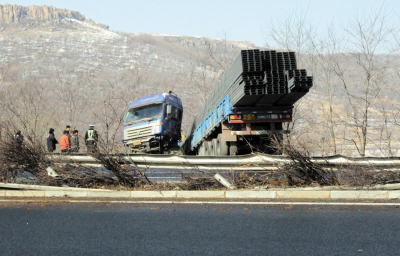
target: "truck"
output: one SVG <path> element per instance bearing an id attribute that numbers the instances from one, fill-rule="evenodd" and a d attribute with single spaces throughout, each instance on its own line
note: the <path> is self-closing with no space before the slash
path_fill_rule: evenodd
<path id="1" fill-rule="evenodd" d="M 268 153 L 275 153 L 271 144 L 272 140 L 281 141 L 284 135 L 290 132 L 284 125 L 292 121 L 294 103 L 308 93 L 313 84 L 313 76 L 307 76 L 306 70 L 297 68 L 295 52 L 262 51 L 258 49 L 252 50 L 242 50 L 231 66 L 226 72 L 218 85 L 210 95 L 187 130 L 186 139 L 182 146 L 185 154 L 195 154 L 201 156 L 223 156 L 241 154 L 245 154 L 256 151 L 260 151 Z"/>
<path id="2" fill-rule="evenodd" d="M 160 93 L 139 98 L 133 101 L 124 115 L 122 135 L 122 141 L 129 150 L 130 153 L 146 153 L 169 154 L 181 154 L 183 153 L 177 143 L 181 140 L 181 128 L 183 109 L 181 99 L 170 91 L 167 93 Z"/>

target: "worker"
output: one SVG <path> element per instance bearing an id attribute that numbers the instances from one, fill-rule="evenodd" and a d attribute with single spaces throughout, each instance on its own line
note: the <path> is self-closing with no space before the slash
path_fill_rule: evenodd
<path id="1" fill-rule="evenodd" d="M 98 135 L 96 130 L 94 130 L 95 125 L 89 125 L 89 129 L 85 134 L 85 142 L 87 146 L 87 151 L 92 153 L 96 151 L 97 144 L 98 140 Z"/>
<path id="2" fill-rule="evenodd" d="M 67 153 L 69 152 L 70 144 L 68 137 L 68 131 L 66 130 L 64 130 L 63 135 L 60 137 L 59 142 L 62 154 L 63 153 Z"/>
<path id="3" fill-rule="evenodd" d="M 54 129 L 52 128 L 50 128 L 49 133 L 47 137 L 47 147 L 49 152 L 52 152 L 56 150 L 56 144 L 58 144 L 58 142 L 55 137 L 54 133 Z"/>
<path id="4" fill-rule="evenodd" d="M 17 150 L 20 150 L 24 139 L 24 136 L 22 135 L 20 130 L 18 130 L 13 136 L 13 142 Z"/>
<path id="5" fill-rule="evenodd" d="M 79 143 L 78 130 L 75 130 L 72 132 L 73 134 L 71 138 L 71 141 L 70 152 L 78 152 L 79 150 Z"/>

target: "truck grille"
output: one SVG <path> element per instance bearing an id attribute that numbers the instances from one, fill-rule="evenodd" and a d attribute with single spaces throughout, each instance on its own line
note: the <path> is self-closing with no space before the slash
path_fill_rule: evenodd
<path id="1" fill-rule="evenodd" d="M 147 126 L 146 124 L 146 126 L 130 128 L 129 129 L 125 129 L 124 139 L 127 140 L 132 140 L 137 141 L 142 140 L 148 137 L 153 135 L 153 130 L 154 126 Z"/>

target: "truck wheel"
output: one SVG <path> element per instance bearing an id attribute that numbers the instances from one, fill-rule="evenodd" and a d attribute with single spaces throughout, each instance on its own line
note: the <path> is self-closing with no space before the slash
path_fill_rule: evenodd
<path id="1" fill-rule="evenodd" d="M 216 138 L 212 139 L 211 144 L 212 151 L 211 149 L 212 156 L 217 156 L 219 155 L 218 152 L 219 154 L 218 150 L 219 152 L 218 148 L 219 144 L 218 146 L 218 141 Z"/>
<path id="2" fill-rule="evenodd" d="M 178 146 L 174 146 L 168 149 L 168 154 L 173 155 L 184 155 L 184 154 L 183 150 L 179 147 Z"/>
<path id="3" fill-rule="evenodd" d="M 218 142 L 218 148 L 219 154 L 217 155 L 222 156 L 227 156 L 228 154 L 228 147 L 226 141 L 223 141 L 222 138 L 222 134 L 218 134 L 217 138 Z"/>
<path id="4" fill-rule="evenodd" d="M 238 150 L 237 146 L 237 142 L 230 142 L 229 153 L 229 155 L 236 155 Z"/>

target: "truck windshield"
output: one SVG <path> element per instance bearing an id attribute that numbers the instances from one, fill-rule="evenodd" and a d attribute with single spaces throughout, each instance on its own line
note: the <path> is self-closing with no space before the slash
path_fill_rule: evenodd
<path id="1" fill-rule="evenodd" d="M 146 120 L 161 119 L 162 115 L 163 108 L 163 104 L 152 104 L 154 105 L 150 105 L 142 107 L 134 108 L 130 109 L 126 115 L 125 122 L 134 122 L 138 120 L 144 119 Z"/>

